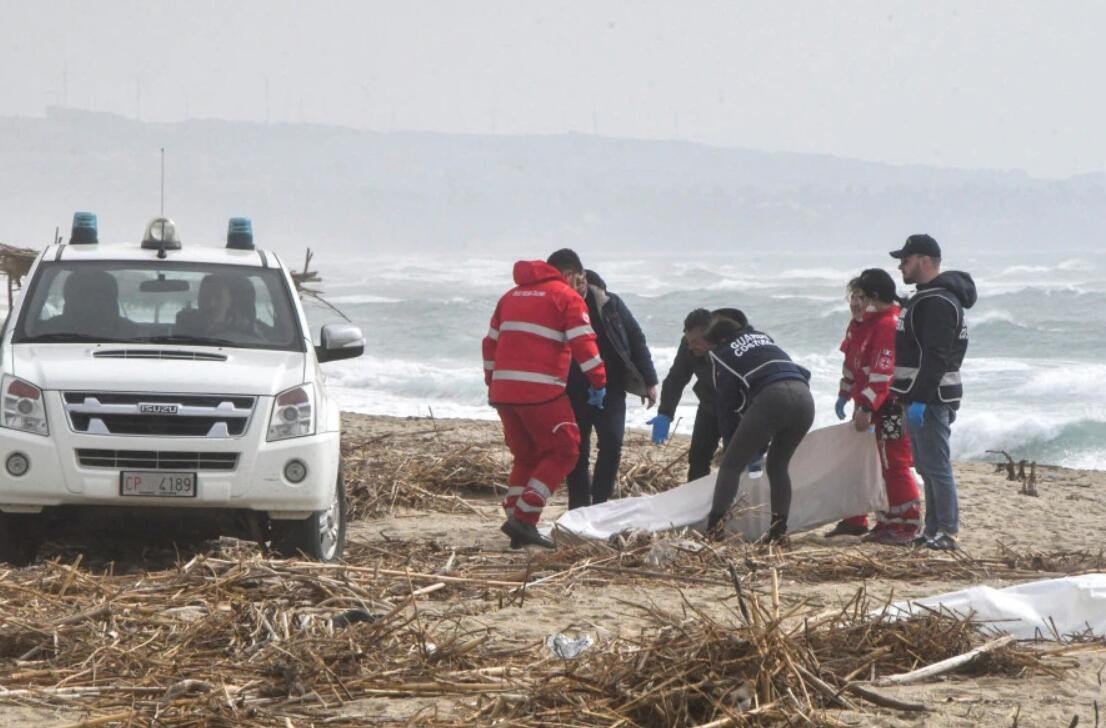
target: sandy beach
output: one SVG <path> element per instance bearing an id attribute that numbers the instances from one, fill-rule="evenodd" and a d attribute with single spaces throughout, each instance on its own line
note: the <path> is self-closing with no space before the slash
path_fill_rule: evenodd
<path id="1" fill-rule="evenodd" d="M 586 553 L 590 564 L 604 548 L 614 557 L 606 571 L 580 568 L 545 553 L 510 550 L 502 533 L 497 483 L 472 483 L 459 490 L 441 490 L 436 483 L 478 476 L 481 468 L 502 471 L 508 461 L 497 422 L 351 415 L 344 416 L 347 484 L 362 515 L 350 525 L 347 563 L 369 570 L 381 563 L 410 563 L 409 569 L 420 573 L 437 561 L 443 585 L 409 600 L 424 620 L 462 619 L 467 628 L 482 635 L 480 650 L 521 653 L 536 661 L 549 657 L 545 641 L 555 633 L 592 636 L 595 651 L 615 641 L 635 639 L 658 611 L 676 617 L 698 611 L 723 624 L 738 624 L 735 594 L 725 570 L 706 567 L 690 572 L 662 559 L 618 561 L 618 550 L 600 543 Z M 986 462 L 956 463 L 961 502 L 962 550 L 959 554 L 926 554 L 928 567 L 897 574 L 896 565 L 920 563 L 908 549 L 862 544 L 856 538 L 823 539 L 819 530 L 793 535 L 789 554 L 778 566 L 779 602 L 809 615 L 824 614 L 849 603 L 862 588 L 872 602 L 937 594 L 977 583 L 999 586 L 1061 574 L 1103 570 L 1101 525 L 1106 517 L 1106 473 L 1038 466 L 1038 498 L 1020 494 L 1019 486 Z M 929 713 L 906 713 L 862 703 L 859 710 L 825 710 L 829 723 L 863 726 L 1022 726 L 1095 724 L 1106 657 L 1101 640 L 1044 660 L 1062 670 L 1060 678 L 1036 670 L 1017 677 L 948 675 L 915 685 L 882 689 L 897 700 L 925 704 Z M 355 698 L 310 714 L 340 725 L 442 724 L 473 714 L 474 696 L 404 695 L 402 689 L 386 696 Z M 622 491 L 631 492 L 677 481 L 686 468 L 681 457 L 686 441 L 677 437 L 661 449 L 650 445 L 645 432 L 632 431 L 627 435 Z M 7 698 L 0 709 L 0 726 L 145 725 L 150 713 L 136 709 L 130 718 L 113 722 L 79 723 L 104 711 L 89 713 L 83 704 Z M 0 571 L 0 641 L 22 623 L 4 616 L 19 587 L 43 578 L 43 565 Z M 416 493 L 384 490 L 389 477 L 429 462 L 445 463 L 452 471 L 433 470 Z M 503 588 L 469 589 L 472 581 L 508 578 L 548 582 L 526 590 L 524 600 L 505 599 Z M 12 689 L 14 675 L 29 668 L 10 650 L 0 651 L 0 687 Z M 749 567 L 748 546 L 729 541 L 712 547 L 715 557 Z M 557 493 L 544 518 L 553 521 L 566 507 L 564 490 Z M 766 594 L 766 573 L 748 575 L 750 589 Z M 287 711 L 289 725 L 318 724 Z M 804 561 L 838 565 L 822 571 L 802 567 Z M 83 564 L 96 563 L 95 545 L 86 548 Z M 240 558 L 257 558 L 256 547 L 243 545 Z M 110 684 L 116 676 L 100 673 L 95 684 Z M 213 713 L 211 725 L 227 725 Z M 1055 642 L 1034 649 L 1056 649 Z M 54 554 L 72 555 L 59 546 Z M 397 592 L 380 591 L 384 600 Z M 407 505 L 417 495 L 418 508 Z"/>

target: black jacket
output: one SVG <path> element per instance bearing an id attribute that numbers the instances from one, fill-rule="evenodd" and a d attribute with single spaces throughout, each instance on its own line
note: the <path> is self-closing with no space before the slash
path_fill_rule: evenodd
<path id="1" fill-rule="evenodd" d="M 696 379 L 693 389 L 701 405 L 714 406 L 715 394 L 713 379 L 713 367 L 709 355 L 697 356 L 691 352 L 685 339 L 681 338 L 673 363 L 662 385 L 658 409 L 658 413 L 673 418 L 685 388 L 693 375 Z"/>
<path id="2" fill-rule="evenodd" d="M 647 388 L 656 386 L 658 379 L 643 331 L 621 298 L 596 286 L 590 286 L 586 298 L 593 329 L 596 333 L 599 352 L 607 371 L 607 392 L 625 392 L 644 397 Z M 573 361 L 569 374 L 569 387 L 582 391 L 588 387 L 587 381 L 577 364 Z"/>
<path id="3" fill-rule="evenodd" d="M 717 396 L 716 406 L 720 429 L 724 442 L 728 443 L 739 425 L 742 414 L 765 386 L 778 381 L 789 380 L 800 380 L 809 384 L 810 372 L 792 361 L 789 357 L 768 335 L 746 326 L 731 339 L 720 342 L 710 352 Z"/>
<path id="4" fill-rule="evenodd" d="M 969 274 L 958 271 L 947 271 L 939 275 L 929 283 L 918 286 L 915 295 L 908 300 L 900 315 L 896 337 L 896 353 L 895 372 L 891 388 L 901 400 L 909 402 L 944 403 L 957 410 L 962 396 L 960 368 L 968 347 L 968 333 L 963 310 L 969 308 L 978 300 L 975 285 Z"/>

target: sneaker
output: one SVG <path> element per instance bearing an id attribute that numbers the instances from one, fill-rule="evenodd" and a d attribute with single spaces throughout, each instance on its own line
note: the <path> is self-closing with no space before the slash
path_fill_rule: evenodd
<path id="1" fill-rule="evenodd" d="M 868 533 L 868 528 L 864 526 L 855 525 L 843 520 L 837 523 L 833 528 L 822 535 L 826 538 L 829 538 L 846 535 L 851 536 L 862 536 Z"/>
<path id="2" fill-rule="evenodd" d="M 539 533 L 535 525 L 525 523 L 510 515 L 501 527 L 502 531 L 511 537 L 513 545 L 517 540 L 519 546 L 534 545 L 549 549 L 555 549 L 554 542 Z"/>
<path id="3" fill-rule="evenodd" d="M 862 542 L 879 544 L 883 545 L 904 546 L 913 545 L 916 540 L 912 532 L 889 527 L 880 527 L 878 526 L 862 538 Z"/>
<path id="4" fill-rule="evenodd" d="M 926 544 L 926 548 L 933 550 L 948 551 L 954 551 L 958 549 L 958 544 L 955 537 L 944 532 L 940 532 Z"/>

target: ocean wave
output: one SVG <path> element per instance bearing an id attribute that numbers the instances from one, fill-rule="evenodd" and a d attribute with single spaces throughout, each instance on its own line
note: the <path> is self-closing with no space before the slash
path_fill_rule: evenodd
<path id="1" fill-rule="evenodd" d="M 350 295 L 331 297 L 326 299 L 333 304 L 388 304 L 401 303 L 405 299 L 367 294 L 352 294 Z"/>
<path id="2" fill-rule="evenodd" d="M 829 268 L 798 268 L 785 270 L 772 277 L 782 280 L 794 280 L 798 279 L 811 280 L 821 280 L 839 283 L 842 288 L 861 271 Z"/>
<path id="3" fill-rule="evenodd" d="M 994 274 L 995 277 L 1008 277 L 1042 273 L 1052 271 L 1086 271 L 1094 268 L 1093 264 L 1083 259 L 1068 259 L 1053 265 L 1029 264 L 1017 264 L 1009 266 Z"/>
<path id="4" fill-rule="evenodd" d="M 1042 463 L 1093 469 L 1106 469 L 1106 422 L 1092 419 L 1048 420 L 1035 415 L 1017 417 L 991 412 L 968 411 L 958 418 L 953 426 L 952 451 L 954 458 L 989 458 L 987 451 L 1005 450 L 1018 459 L 1025 459 Z"/>
<path id="5" fill-rule="evenodd" d="M 1106 406 L 1106 388 L 1103 384 L 1106 380 L 1106 365 L 1081 362 L 1068 362 L 1066 363 L 1053 363 L 1042 369 L 1038 368 L 1023 385 L 1018 388 L 1017 394 L 1023 396 L 1031 396 L 1039 398 L 1051 398 L 1056 401 L 1068 401 L 1078 408 L 1100 405 Z"/>

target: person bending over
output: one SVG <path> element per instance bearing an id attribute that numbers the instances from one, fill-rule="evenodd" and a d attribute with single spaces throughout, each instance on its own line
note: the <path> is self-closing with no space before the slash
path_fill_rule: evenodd
<path id="1" fill-rule="evenodd" d="M 809 386 L 810 372 L 798 365 L 766 334 L 727 318 L 717 318 L 705 337 L 713 345 L 710 353 L 713 369 L 719 425 L 726 447 L 716 481 L 712 507 L 708 517 L 708 532 L 718 527 L 736 496 L 741 474 L 767 448 L 765 468 L 770 487 L 771 517 L 769 531 L 760 539 L 765 543 L 784 541 L 791 499 L 790 459 L 813 423 L 814 405 Z"/>

